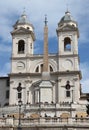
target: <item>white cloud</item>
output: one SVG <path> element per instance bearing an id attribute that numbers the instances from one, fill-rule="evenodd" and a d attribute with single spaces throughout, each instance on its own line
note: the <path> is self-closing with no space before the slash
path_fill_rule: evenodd
<path id="1" fill-rule="evenodd" d="M 82 91 L 87 93 L 88 91 L 89 93 L 89 63 L 85 62 L 86 63 L 81 63 L 80 68 L 82 72 L 82 82 L 81 80 L 82 86 Z"/>
<path id="2" fill-rule="evenodd" d="M 20 0 L 16 1 L 8 0 L 6 2 L 2 1 L 0 2 L 0 6 L 1 12 L 0 10 L 1 26 L 2 28 L 0 32 L 1 35 L 4 40 L 11 40 L 10 33 L 9 33 L 12 29 L 11 27 L 17 19 L 17 16 L 15 21 L 14 17 L 13 19 L 13 14 L 16 15 L 17 13 L 18 17 L 23 11 L 23 8 L 26 7 L 26 11 L 29 17 L 31 22 L 33 23 L 35 27 L 35 31 L 38 39 L 42 38 L 43 34 L 43 30 L 44 22 L 43 24 L 44 19 L 44 15 L 46 14 L 48 15 L 49 37 L 53 37 L 56 36 L 56 30 L 57 24 L 62 16 L 63 16 L 65 12 L 67 7 L 66 6 L 67 2 L 69 4 L 69 8 L 76 21 L 77 19 L 80 24 L 82 20 L 82 16 L 84 20 L 84 16 L 86 19 L 86 14 L 89 12 L 87 8 L 86 8 L 89 2 L 88 0 L 86 0 L 87 2 L 79 0 L 75 1 L 76 0 L 69 1 L 71 2 L 64 0 L 35 0 Z M 80 25 L 80 29 L 81 27 L 83 31 L 85 27 L 82 25 Z M 85 36 L 84 34 L 83 32 L 83 36 Z M 87 32 L 87 27 L 86 30 Z M 19 5 L 19 9 L 18 7 Z M 87 21 L 89 21 L 88 19 Z M 81 11 L 82 10 L 84 11 Z"/>

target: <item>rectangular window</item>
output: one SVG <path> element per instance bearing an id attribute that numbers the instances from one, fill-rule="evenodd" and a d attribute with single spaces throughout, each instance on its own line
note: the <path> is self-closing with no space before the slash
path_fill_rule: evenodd
<path id="1" fill-rule="evenodd" d="M 6 81 L 6 86 L 9 87 L 10 85 L 10 80 L 8 78 Z"/>
<path id="2" fill-rule="evenodd" d="M 70 97 L 70 91 L 67 90 L 66 93 L 66 97 Z"/>
<path id="3" fill-rule="evenodd" d="M 6 93 L 6 99 L 9 99 L 9 90 L 7 90 Z"/>
<path id="4" fill-rule="evenodd" d="M 18 94 L 18 99 L 21 99 L 22 95 L 20 91 Z"/>

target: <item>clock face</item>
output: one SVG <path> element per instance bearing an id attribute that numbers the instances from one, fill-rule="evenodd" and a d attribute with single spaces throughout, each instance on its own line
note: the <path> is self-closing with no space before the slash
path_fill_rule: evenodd
<path id="1" fill-rule="evenodd" d="M 64 61 L 62 65 L 63 65 L 63 68 L 67 70 L 71 70 L 73 66 L 73 64 L 71 60 L 68 59 Z"/>
<path id="2" fill-rule="evenodd" d="M 24 69 L 25 68 L 25 64 L 23 62 L 19 61 L 17 64 L 17 68 L 20 70 Z"/>

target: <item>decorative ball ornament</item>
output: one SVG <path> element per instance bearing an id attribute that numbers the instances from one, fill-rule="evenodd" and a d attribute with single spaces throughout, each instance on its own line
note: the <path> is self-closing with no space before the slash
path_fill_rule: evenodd
<path id="1" fill-rule="evenodd" d="M 68 83 L 66 86 L 66 89 L 70 89 L 70 85 Z"/>
<path id="2" fill-rule="evenodd" d="M 20 82 L 18 88 L 17 86 L 17 90 L 18 92 L 22 91 L 21 83 Z"/>
<path id="3" fill-rule="evenodd" d="M 67 81 L 67 83 L 65 87 L 68 91 L 69 90 L 71 86 L 70 85 L 69 83 L 71 82 Z"/>

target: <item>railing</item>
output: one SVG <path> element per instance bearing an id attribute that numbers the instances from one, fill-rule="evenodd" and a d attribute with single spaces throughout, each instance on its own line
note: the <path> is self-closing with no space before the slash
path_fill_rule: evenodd
<path id="1" fill-rule="evenodd" d="M 27 118 L 29 119 L 25 118 L 21 120 L 22 122 L 22 124 L 26 125 L 33 124 L 34 126 L 34 123 L 41 125 L 54 124 L 58 124 L 56 125 L 63 124 L 83 124 L 83 122 L 85 126 L 85 124 L 89 124 L 89 118 L 84 118 L 80 119 L 82 118 L 77 118 L 77 121 L 76 118 L 64 118 L 56 117 L 50 118 L 52 117 L 47 117 L 45 118 L 32 119 L 30 118 L 31 119 Z"/>
<path id="2" fill-rule="evenodd" d="M 71 107 L 71 102 L 60 102 L 60 107 Z"/>
<path id="3" fill-rule="evenodd" d="M 42 117 L 40 118 L 25 118 L 21 119 L 21 125 L 24 126 L 30 126 L 28 127 L 37 125 L 41 126 L 42 125 L 43 126 L 48 125 L 52 125 L 50 126 L 55 125 L 75 125 L 73 126 L 78 125 L 84 126 L 87 125 L 89 126 L 89 118 L 67 118 L 53 117 L 54 118 L 50 117 L 44 117 L 46 118 Z M 18 119 L 14 118 L 0 118 L 0 127 L 3 126 L 18 126 Z"/>
<path id="4" fill-rule="evenodd" d="M 38 103 L 34 104 L 30 104 L 26 105 L 26 108 L 33 109 L 40 108 L 38 107 L 43 108 L 55 108 L 55 104 L 53 103 L 54 104 L 44 103 L 45 104 L 41 103 L 40 104 Z"/>
<path id="5" fill-rule="evenodd" d="M 71 107 L 71 102 L 61 102 L 58 104 L 53 103 L 49 103 L 45 102 L 47 103 L 40 103 L 32 104 L 28 104 L 27 103 L 26 108 L 29 108 L 29 110 L 32 109 L 36 109 L 40 107 L 41 108 L 49 108 L 47 109 L 52 108 L 60 108 L 67 107 L 67 108 Z"/>
<path id="6" fill-rule="evenodd" d="M 69 102 L 61 102 L 58 104 L 53 103 L 49 103 L 45 102 L 46 103 L 41 103 L 29 104 L 31 103 L 27 104 L 23 104 L 22 107 L 22 109 L 23 111 L 27 109 L 31 110 L 31 109 L 35 110 L 33 109 L 45 108 L 49 109 L 52 108 L 56 108 L 60 107 L 58 108 L 69 107 L 67 108 L 71 107 L 71 103 Z M 5 114 L 9 114 L 7 113 L 11 112 L 9 113 L 18 112 L 18 105 L 11 105 L 13 106 L 9 106 L 1 108 L 0 109 L 0 114 L 4 113 Z"/>
<path id="7" fill-rule="evenodd" d="M 1 108 L 0 109 L 0 115 L 4 113 L 4 114 L 16 112 L 18 111 L 18 106 L 16 105 L 14 106 L 9 106 Z"/>

